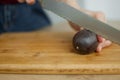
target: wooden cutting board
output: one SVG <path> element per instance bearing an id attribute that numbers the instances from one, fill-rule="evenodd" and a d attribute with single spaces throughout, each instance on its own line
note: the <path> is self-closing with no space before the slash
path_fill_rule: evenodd
<path id="1" fill-rule="evenodd" d="M 113 44 L 113 45 L 109 47 L 104 49 L 101 53 L 103 55 L 98 56 L 94 53 L 89 55 L 80 55 L 75 52 L 72 46 L 72 38 L 75 33 L 75 32 L 70 31 L 66 32 L 59 32 L 37 31 L 38 32 L 20 33 L 8 33 L 0 35 L 0 73 L 14 73 L 33 74 L 120 74 L 120 46 L 116 44 Z"/>

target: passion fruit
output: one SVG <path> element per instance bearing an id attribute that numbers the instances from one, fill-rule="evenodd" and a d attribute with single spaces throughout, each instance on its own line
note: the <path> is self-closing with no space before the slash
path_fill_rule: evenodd
<path id="1" fill-rule="evenodd" d="M 82 31 L 77 32 L 73 38 L 73 46 L 78 53 L 84 55 L 89 54 L 95 52 L 99 43 L 97 37 L 97 35 L 93 32 L 89 30 L 83 29 L 85 30 L 80 30 Z"/>

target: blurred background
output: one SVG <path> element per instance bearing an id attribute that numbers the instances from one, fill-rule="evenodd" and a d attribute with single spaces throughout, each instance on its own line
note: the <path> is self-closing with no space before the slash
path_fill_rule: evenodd
<path id="1" fill-rule="evenodd" d="M 100 11 L 104 12 L 109 23 L 115 24 L 116 26 L 116 22 L 118 25 L 120 21 L 120 0 L 78 0 L 79 5 L 84 8 L 87 9 L 94 11 Z M 51 19 L 53 23 L 58 23 L 66 20 L 64 20 L 64 19 L 58 16 L 51 12 L 47 12 Z"/>
<path id="2" fill-rule="evenodd" d="M 101 11 L 105 13 L 108 20 L 120 20 L 120 0 L 84 0 L 84 3 L 82 4 L 84 4 L 86 9 L 97 11 Z"/>

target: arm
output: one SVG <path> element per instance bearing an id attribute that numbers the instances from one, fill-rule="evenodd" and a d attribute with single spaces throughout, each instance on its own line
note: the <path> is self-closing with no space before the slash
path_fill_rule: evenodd
<path id="1" fill-rule="evenodd" d="M 95 18 L 104 22 L 106 22 L 105 16 L 104 13 L 100 12 L 91 11 L 81 8 L 77 1 L 78 0 L 62 0 L 62 1 L 75 8 L 93 17 L 95 17 Z M 69 21 L 69 23 L 73 29 L 77 30 L 78 32 L 80 29 L 76 24 L 75 24 Z M 80 28 L 82 29 L 84 28 Z"/>

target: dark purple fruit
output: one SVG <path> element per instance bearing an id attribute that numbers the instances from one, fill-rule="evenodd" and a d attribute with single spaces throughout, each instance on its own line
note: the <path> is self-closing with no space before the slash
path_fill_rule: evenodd
<path id="1" fill-rule="evenodd" d="M 83 54 L 84 55 L 89 54 L 96 51 L 97 47 L 99 42 L 98 43 L 97 35 L 94 33 L 88 30 L 85 30 L 85 29 L 81 31 L 76 34 L 75 35 L 73 38 L 73 46 L 78 53 L 79 51 L 79 54 Z"/>

